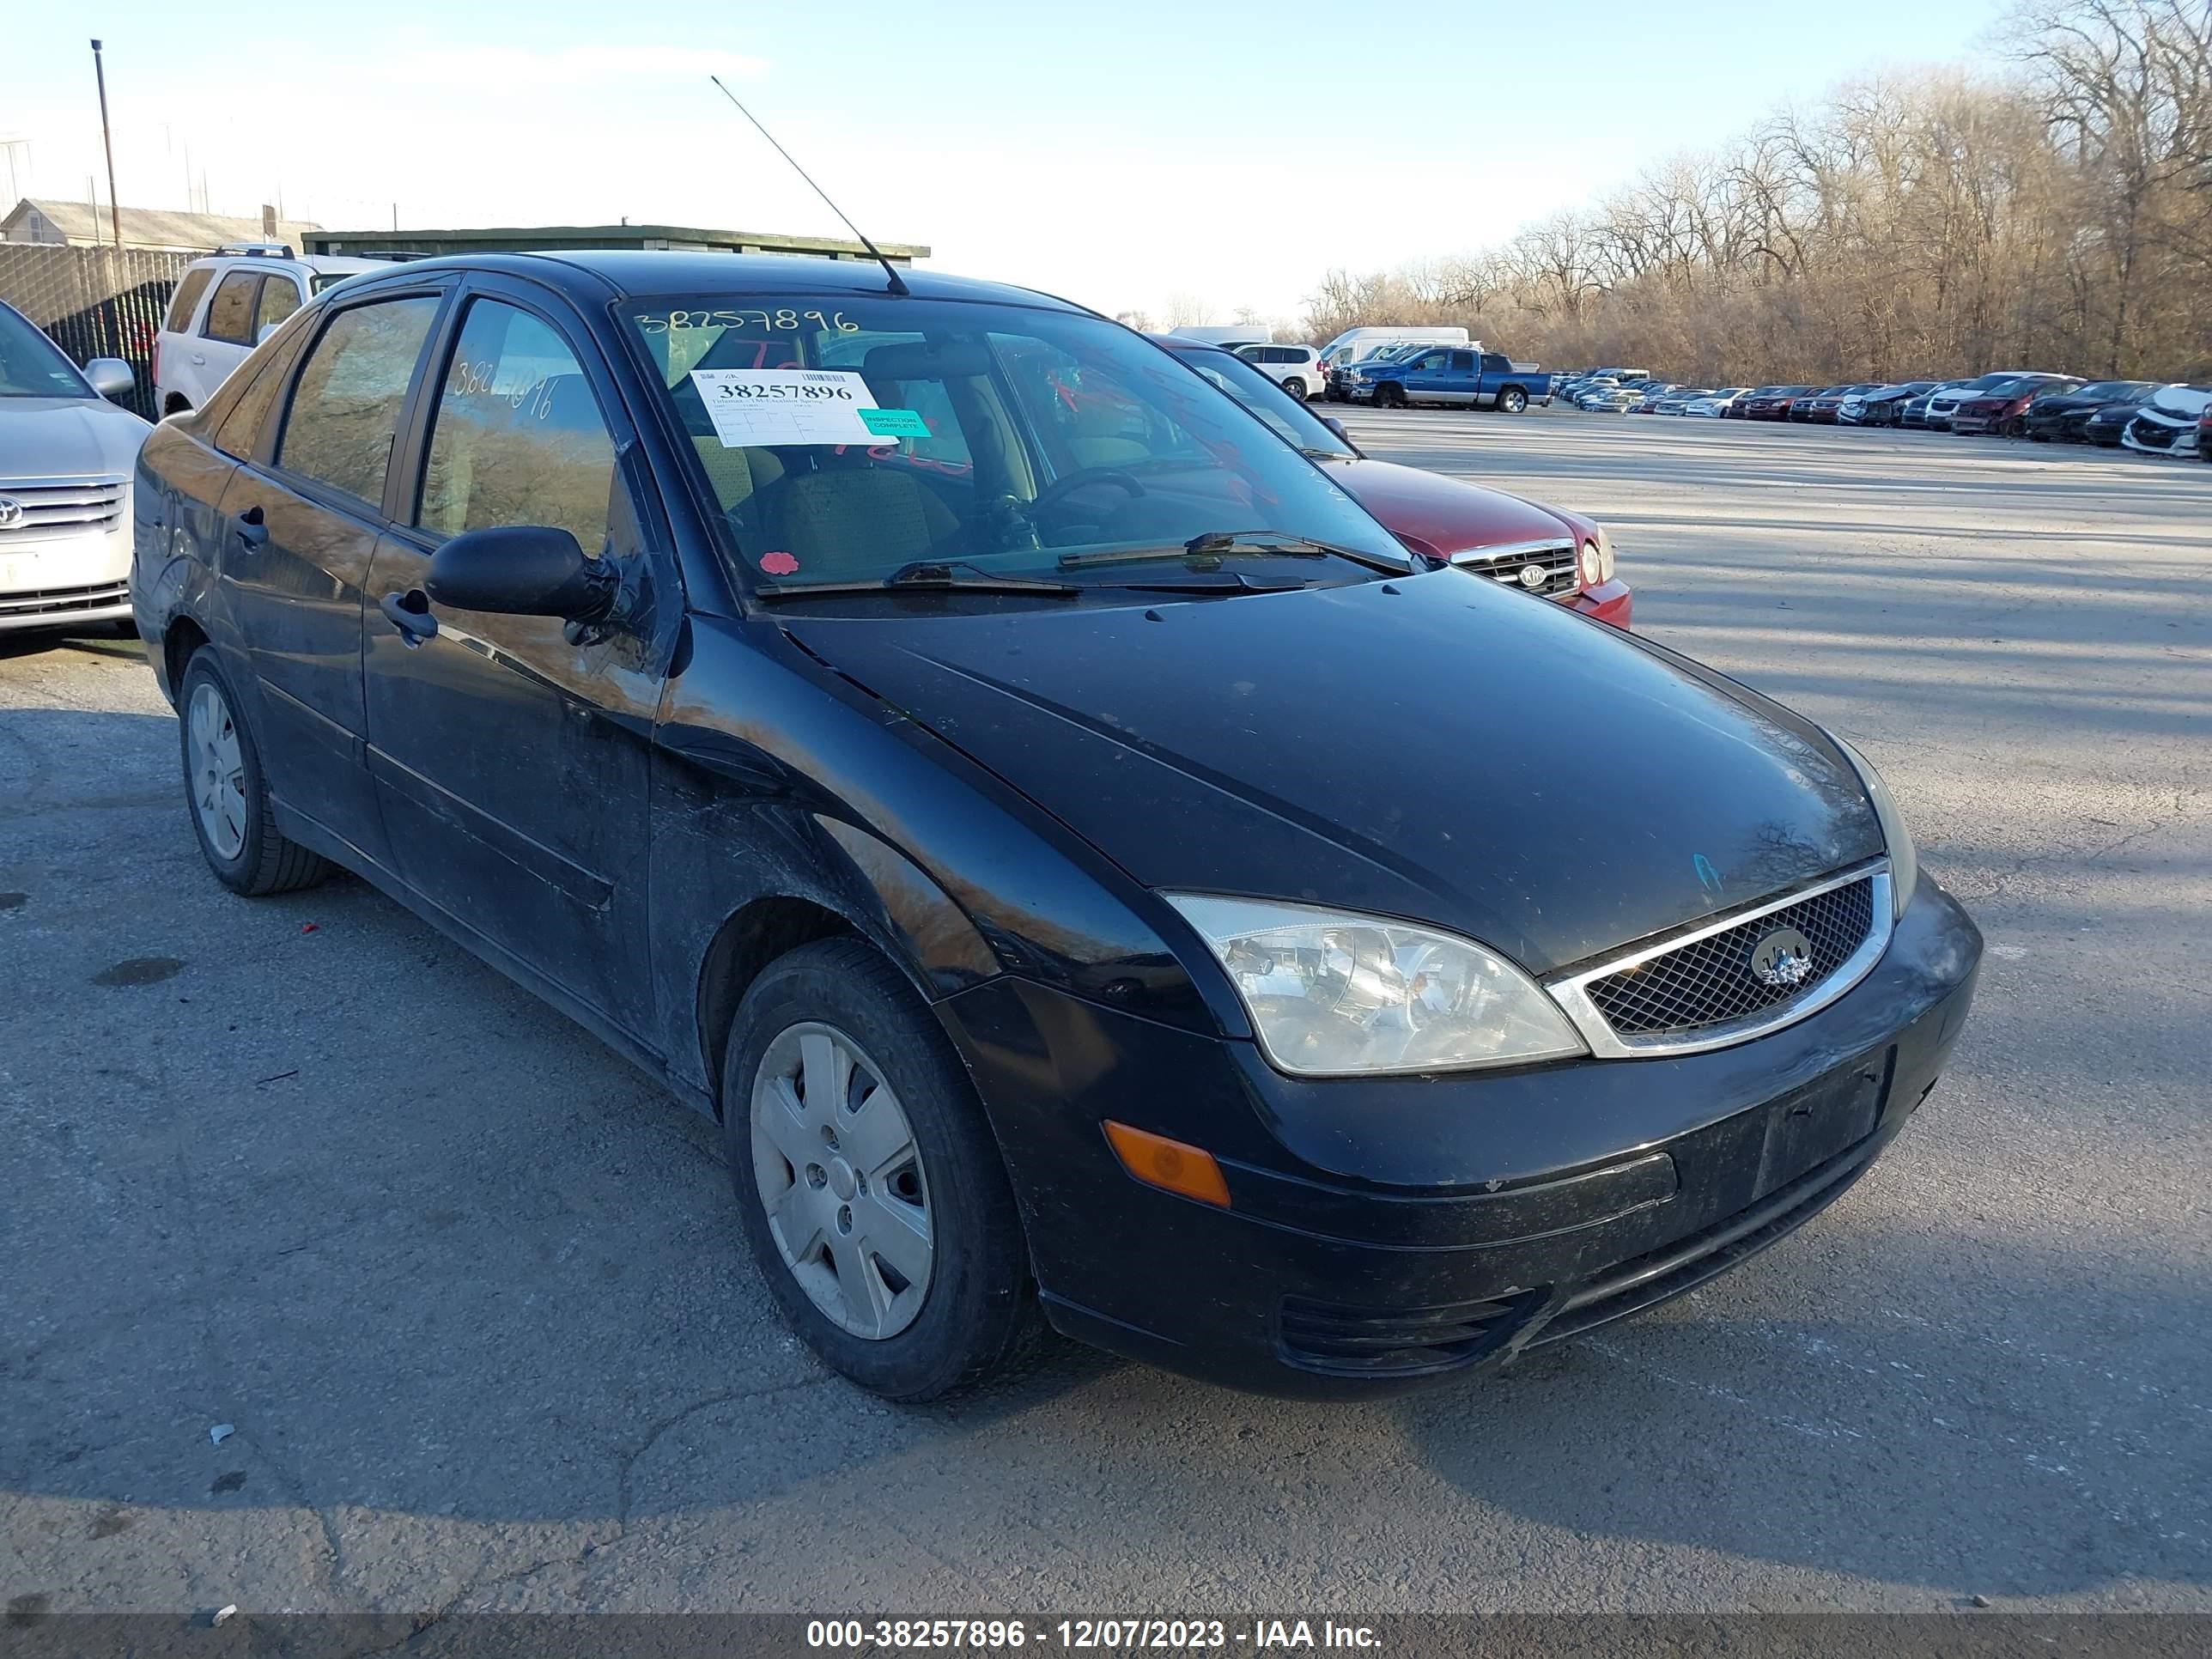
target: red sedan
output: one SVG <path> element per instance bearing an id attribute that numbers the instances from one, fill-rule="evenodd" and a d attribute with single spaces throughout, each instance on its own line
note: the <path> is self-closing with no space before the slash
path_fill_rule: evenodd
<path id="1" fill-rule="evenodd" d="M 1823 388 L 1807 386 L 1771 386 L 1759 388 L 1740 401 L 1744 418 L 1753 420 L 1784 421 L 1790 419 L 1792 408 L 1796 401 L 1814 396 Z"/>
<path id="2" fill-rule="evenodd" d="M 1214 347 L 1177 337 L 1153 336 L 1157 342 L 1226 391 L 1313 460 L 1411 550 L 1425 556 L 1457 565 L 1625 629 L 1632 626 L 1632 590 L 1615 574 L 1610 542 L 1604 531 L 1587 518 L 1443 475 L 1367 458 L 1352 444 L 1340 421 L 1320 417 L 1243 360 Z"/>

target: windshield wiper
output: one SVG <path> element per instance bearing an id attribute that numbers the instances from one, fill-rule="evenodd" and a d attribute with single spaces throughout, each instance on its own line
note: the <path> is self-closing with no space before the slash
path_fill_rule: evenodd
<path id="1" fill-rule="evenodd" d="M 1057 562 L 1058 568 L 1069 569 L 1116 563 L 1206 558 L 1231 553 L 1312 558 L 1336 556 L 1389 575 L 1418 574 L 1418 566 L 1396 564 L 1383 557 L 1308 537 L 1266 530 L 1206 532 L 1193 538 L 1181 545 L 1133 550 L 1063 555 Z"/>
<path id="2" fill-rule="evenodd" d="M 770 600 L 818 595 L 909 591 L 951 591 L 1073 596 L 1084 591 L 1079 585 L 1051 580 L 997 575 L 963 561 L 920 561 L 908 562 L 880 579 L 822 583 L 763 582 L 754 585 L 753 594 Z"/>

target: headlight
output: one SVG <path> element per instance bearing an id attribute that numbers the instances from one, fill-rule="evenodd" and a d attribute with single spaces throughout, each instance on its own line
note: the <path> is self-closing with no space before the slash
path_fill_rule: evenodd
<path id="1" fill-rule="evenodd" d="M 1827 734 L 1851 761 L 1875 809 L 1891 864 L 1893 921 L 1901 918 L 1912 896 L 1917 883 L 1917 851 L 1889 787 L 1869 760 L 1851 744 L 1832 732 Z"/>
<path id="2" fill-rule="evenodd" d="M 1581 544 L 1579 568 L 1582 585 L 1586 588 L 1600 586 L 1613 580 L 1615 562 L 1608 536 L 1601 526 L 1594 538 L 1585 538 Z"/>
<path id="3" fill-rule="evenodd" d="M 1203 938 L 1235 983 L 1267 1058 L 1285 1073 L 1312 1076 L 1443 1071 L 1522 1063 L 1587 1052 L 1559 1007 L 1522 971 L 1474 942 L 1415 925 L 1276 902 L 1170 894 L 1164 896 Z"/>

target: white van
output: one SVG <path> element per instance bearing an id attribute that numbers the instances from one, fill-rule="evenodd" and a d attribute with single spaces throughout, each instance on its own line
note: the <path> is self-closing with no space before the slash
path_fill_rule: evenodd
<path id="1" fill-rule="evenodd" d="M 1320 368 L 1328 380 L 1327 396 L 1333 400 L 1341 400 L 1332 373 L 1389 346 L 1417 344 L 1480 347 L 1480 342 L 1470 342 L 1467 328 L 1449 326 L 1362 326 L 1342 331 L 1320 349 Z"/>

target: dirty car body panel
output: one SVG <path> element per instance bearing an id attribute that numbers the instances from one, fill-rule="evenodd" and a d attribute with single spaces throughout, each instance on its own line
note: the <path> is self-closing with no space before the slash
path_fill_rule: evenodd
<path id="1" fill-rule="evenodd" d="M 1067 580 L 963 589 L 953 562 L 920 561 L 921 586 L 790 585 L 792 503 L 862 471 L 887 495 L 970 506 L 1014 455 L 957 452 L 945 422 L 894 443 L 781 449 L 733 484 L 726 447 L 673 398 L 676 316 L 760 316 L 750 362 L 799 355 L 773 319 L 819 317 L 805 350 L 906 398 L 911 434 L 945 380 L 953 406 L 1035 374 L 1038 396 L 963 433 L 1056 420 L 1090 459 L 1055 489 L 1063 541 L 1200 509 L 1225 486 L 1133 460 L 1098 368 L 1059 368 L 1029 344 L 1113 326 L 1043 296 L 914 272 L 903 313 L 872 266 L 707 256 L 578 254 L 430 261 L 351 282 L 311 304 L 201 411 L 164 423 L 140 457 L 135 596 L 149 657 L 170 696 L 193 649 L 219 653 L 263 748 L 279 821 L 602 1036 L 702 1111 L 721 1115 L 722 1045 L 748 980 L 783 949 L 834 933 L 866 940 L 897 969 L 956 1050 L 1011 1177 L 1045 1311 L 1063 1331 L 1194 1374 L 1279 1394 L 1370 1394 L 1470 1371 L 1679 1293 L 1788 1231 L 1850 1185 L 1933 1086 L 1971 1002 L 1980 942 L 1969 919 L 1912 861 L 1853 757 L 1814 725 L 1707 668 L 1461 568 L 1423 568 L 1319 462 L 1261 470 L 1336 531 L 1337 549 L 1171 545 L 1095 583 L 1089 567 L 1016 542 Z M 1556 1002 L 1581 1051 L 1490 1067 L 1321 1076 L 1290 1070 L 1267 1044 L 1255 995 L 1173 894 L 1304 905 L 1471 939 Z M 526 327 L 545 418 L 605 442 L 605 549 L 624 595 L 604 627 L 464 611 L 421 597 L 464 468 L 439 437 L 456 392 L 479 388 L 472 319 L 496 303 L 510 343 Z M 295 465 L 294 429 L 313 432 L 318 355 L 357 308 L 434 296 L 378 489 L 340 501 Z M 1736 994 L 1750 938 L 1775 962 L 1776 918 L 1829 909 L 1856 895 L 1855 931 L 1802 988 L 1710 1028 L 1636 1036 L 1595 1008 L 1701 952 Z M 1144 1185 L 1109 1146 L 1109 1121 L 1206 1150 L 1224 1173 L 1225 1206 Z M 240 502 L 258 503 L 273 540 L 280 487 L 301 500 L 290 598 L 246 592 Z M 1217 451 L 1265 435 L 1218 393 L 1157 381 L 1158 396 Z M 984 354 L 939 334 L 971 313 L 1000 343 Z M 934 508 L 898 532 L 946 547 Z M 506 510 L 552 512 L 542 489 Z"/>

